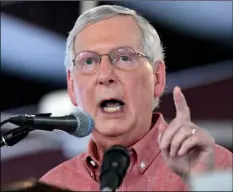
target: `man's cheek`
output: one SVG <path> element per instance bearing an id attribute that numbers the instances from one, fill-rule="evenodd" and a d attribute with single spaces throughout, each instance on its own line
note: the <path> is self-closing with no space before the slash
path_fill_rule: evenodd
<path id="1" fill-rule="evenodd" d="M 84 110 L 85 102 L 85 100 L 86 96 L 84 95 L 87 95 L 85 92 L 84 86 L 79 85 L 75 84 L 74 87 L 74 89 L 76 101 L 78 105 L 78 107 Z"/>

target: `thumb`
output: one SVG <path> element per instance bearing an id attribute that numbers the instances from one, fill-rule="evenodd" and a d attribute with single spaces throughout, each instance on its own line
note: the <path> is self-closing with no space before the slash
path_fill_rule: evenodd
<path id="1" fill-rule="evenodd" d="M 167 127 L 168 126 L 164 123 L 160 123 L 158 127 L 159 133 L 163 134 L 165 131 Z"/>
<path id="2" fill-rule="evenodd" d="M 158 128 L 159 132 L 158 137 L 158 142 L 160 147 L 161 145 L 160 146 L 161 143 L 162 137 L 164 133 L 168 126 L 166 124 L 162 123 L 161 123 Z M 168 149 L 161 149 L 162 155 L 165 161 L 166 159 L 166 162 L 169 158 L 169 156 Z"/>
<path id="3" fill-rule="evenodd" d="M 167 125 L 163 123 L 161 123 L 158 127 L 159 134 L 158 135 L 158 140 L 159 144 L 160 144 L 162 136 L 164 133 L 167 127 Z"/>

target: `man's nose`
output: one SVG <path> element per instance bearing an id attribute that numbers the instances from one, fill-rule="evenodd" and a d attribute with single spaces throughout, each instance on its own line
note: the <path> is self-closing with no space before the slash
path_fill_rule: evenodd
<path id="1" fill-rule="evenodd" d="M 103 85 L 109 86 L 109 85 L 114 83 L 115 81 L 114 68 L 110 62 L 109 58 L 107 56 L 103 56 L 105 57 L 102 57 L 101 62 L 99 67 L 98 76 L 98 84 Z"/>

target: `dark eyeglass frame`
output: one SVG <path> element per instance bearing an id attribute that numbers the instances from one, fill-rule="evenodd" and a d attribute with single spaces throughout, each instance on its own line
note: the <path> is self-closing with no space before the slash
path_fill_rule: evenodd
<path id="1" fill-rule="evenodd" d="M 128 49 L 132 50 L 132 52 L 136 55 L 141 56 L 139 57 L 143 57 L 149 60 L 150 60 L 150 58 L 144 54 L 128 46 L 120 46 L 122 47 L 118 47 L 113 49 L 108 53 L 102 54 L 100 54 L 94 51 L 86 50 L 80 52 L 76 54 L 73 60 L 72 60 L 74 68 L 76 65 L 75 60 L 78 55 L 85 52 L 90 53 L 96 53 L 94 54 L 98 55 L 99 59 L 99 63 L 100 65 L 103 56 L 108 56 L 109 60 L 112 62 L 111 57 L 111 53 L 118 50 L 123 49 Z"/>

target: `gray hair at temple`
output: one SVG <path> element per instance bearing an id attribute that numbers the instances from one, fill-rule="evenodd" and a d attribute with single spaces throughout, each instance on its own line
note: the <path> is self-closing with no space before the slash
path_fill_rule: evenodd
<path id="1" fill-rule="evenodd" d="M 71 30 L 67 39 L 66 49 L 65 64 L 67 70 L 72 70 L 73 66 L 74 50 L 73 52 L 75 38 L 78 33 L 84 28 L 99 21 L 119 15 L 132 16 L 135 21 L 139 27 L 141 31 L 141 38 L 144 54 L 148 56 L 152 65 L 158 60 L 164 61 L 164 54 L 163 47 L 158 34 L 152 25 L 143 17 L 137 14 L 134 10 L 120 6 L 114 5 L 103 5 L 90 9 L 86 11 L 78 17 L 72 30 Z M 153 105 L 155 108 L 158 104 L 158 99 L 156 99 Z"/>

